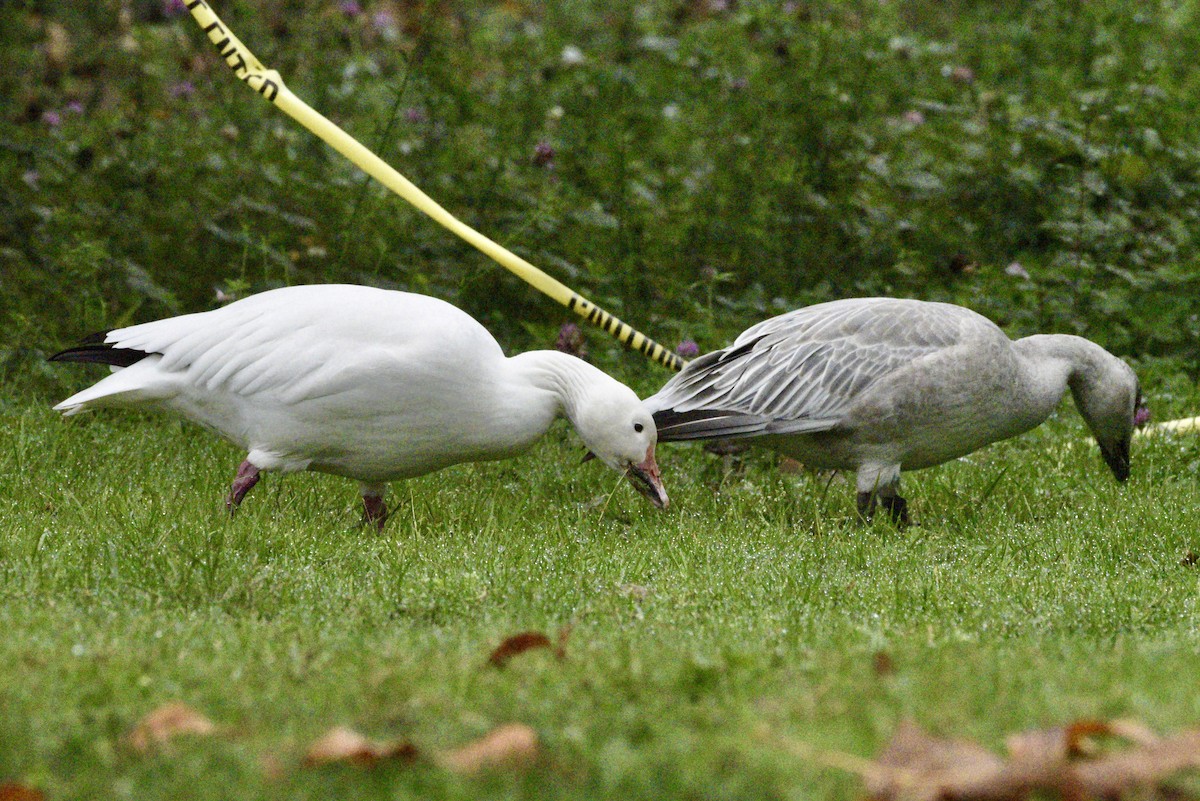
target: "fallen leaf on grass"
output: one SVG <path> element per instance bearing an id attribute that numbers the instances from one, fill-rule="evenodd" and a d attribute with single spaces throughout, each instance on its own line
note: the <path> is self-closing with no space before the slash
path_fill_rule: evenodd
<path id="1" fill-rule="evenodd" d="M 407 741 L 383 743 L 370 740 L 361 734 L 346 727 L 335 727 L 313 743 L 308 749 L 304 763 L 310 766 L 342 762 L 358 765 L 371 766 L 383 760 L 394 759 L 405 761 L 415 760 L 419 752 L 413 744 Z"/>
<path id="2" fill-rule="evenodd" d="M 0 785 L 0 801 L 45 801 L 45 797 L 43 793 L 28 786 L 16 783 L 5 783 Z"/>
<path id="3" fill-rule="evenodd" d="M 154 746 L 164 744 L 177 735 L 190 734 L 205 736 L 213 734 L 216 730 L 215 725 L 205 716 L 181 702 L 172 702 L 159 707 L 143 717 L 127 736 L 127 741 L 134 750 L 144 753 Z"/>
<path id="4" fill-rule="evenodd" d="M 506 638 L 489 656 L 489 663 L 498 667 L 505 665 L 511 658 L 527 651 L 542 648 L 551 648 L 552 644 L 549 638 L 541 632 L 523 632 Z"/>
<path id="5" fill-rule="evenodd" d="M 462 774 L 473 774 L 494 769 L 519 768 L 533 761 L 540 752 L 539 740 L 533 729 L 523 724 L 512 723 L 499 726 L 479 739 L 457 748 L 433 753 L 432 762 L 447 770 Z M 310 767 L 341 763 L 371 768 L 389 760 L 396 760 L 406 764 L 416 761 L 421 755 L 421 751 L 409 741 L 380 742 L 371 740 L 355 730 L 345 727 L 335 727 L 311 744 L 303 761 L 304 765 Z"/>
<path id="6" fill-rule="evenodd" d="M 1193 729 L 1143 745 L 1133 750 L 1110 755 L 1103 759 L 1078 764 L 1074 772 L 1085 797 L 1112 797 L 1129 789 L 1159 785 L 1162 781 L 1183 770 L 1200 768 L 1200 730 Z"/>
<path id="7" fill-rule="evenodd" d="M 514 723 L 499 726 L 481 738 L 458 748 L 438 754 L 436 760 L 439 765 L 456 773 L 471 774 L 491 769 L 522 766 L 533 761 L 539 753 L 539 742 L 536 732 L 527 725 Z"/>
<path id="8" fill-rule="evenodd" d="M 1035 791 L 1070 800 L 1115 798 L 1137 789 L 1153 788 L 1183 769 L 1200 767 L 1200 730 L 1189 730 L 1161 740 L 1140 723 L 1124 721 L 1080 721 L 1065 727 L 1019 733 L 1008 738 L 1008 760 L 1000 758 L 973 741 L 945 739 L 929 735 L 912 722 L 903 722 L 877 761 L 861 770 L 870 798 L 884 800 L 927 801 L 959 799 L 982 801 L 1019 801 Z M 1099 737 L 1119 738 L 1134 745 L 1122 751 L 1100 750 L 1093 739 Z"/>
<path id="9" fill-rule="evenodd" d="M 872 765 L 873 770 L 864 777 L 869 796 L 876 799 L 935 799 L 956 797 L 959 792 L 978 792 L 981 785 L 995 778 L 1004 768 L 1003 760 L 972 741 L 940 739 L 927 734 L 914 723 L 906 721 L 901 723 L 887 747 Z"/>
<path id="10" fill-rule="evenodd" d="M 525 652 L 541 648 L 552 649 L 555 657 L 562 660 L 565 656 L 565 646 L 571 631 L 571 626 L 565 626 L 558 631 L 557 646 L 548 636 L 540 632 L 529 631 L 516 634 L 505 639 L 490 655 L 488 660 L 491 665 L 498 667 L 502 667 L 514 657 Z"/>

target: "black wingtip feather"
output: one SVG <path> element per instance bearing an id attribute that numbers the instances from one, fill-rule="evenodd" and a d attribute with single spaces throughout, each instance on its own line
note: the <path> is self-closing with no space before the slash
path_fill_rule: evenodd
<path id="1" fill-rule="evenodd" d="M 108 332 L 101 332 L 85 337 L 78 346 L 63 350 L 49 357 L 48 361 L 54 361 L 105 364 L 120 367 L 128 367 L 140 361 L 150 354 L 144 351 L 126 348 L 118 348 L 104 341 Z"/>
<path id="2" fill-rule="evenodd" d="M 746 438 L 763 434 L 769 421 L 757 416 L 710 410 L 699 410 L 680 412 L 668 409 L 653 413 L 659 442 L 696 440 Z"/>

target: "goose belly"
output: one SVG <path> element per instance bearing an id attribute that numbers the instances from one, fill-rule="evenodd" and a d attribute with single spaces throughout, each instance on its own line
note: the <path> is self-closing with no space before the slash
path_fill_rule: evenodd
<path id="1" fill-rule="evenodd" d="M 314 454 L 308 469 L 378 483 L 418 476 L 464 462 L 485 461 L 507 458 L 523 451 L 528 445 L 524 442 L 504 441 L 479 430 L 454 414 L 427 408 L 418 416 L 399 413 L 358 420 L 340 430 L 338 438 L 320 437 L 301 444 Z"/>
<path id="2" fill-rule="evenodd" d="M 820 469 L 855 471 L 863 464 L 899 464 L 902 470 L 914 470 L 935 466 L 966 455 L 995 442 L 1027 431 L 1037 423 L 997 427 L 992 420 L 983 420 L 973 414 L 957 416 L 948 416 L 907 426 L 903 432 L 889 437 L 874 429 L 849 429 L 809 434 L 763 437 L 763 444 L 806 465 Z"/>
<path id="3" fill-rule="evenodd" d="M 360 387 L 322 397 L 290 402 L 268 395 L 245 397 L 230 393 L 184 392 L 168 403 L 172 410 L 214 431 L 254 455 L 261 468 L 285 471 L 313 470 L 376 483 L 417 476 L 459 463 L 504 458 L 521 451 L 528 445 L 524 437 L 511 437 L 487 424 L 490 410 L 468 396 L 458 395 L 452 404 L 442 387 L 419 381 L 381 391 Z"/>
<path id="4" fill-rule="evenodd" d="M 859 403 L 841 426 L 830 431 L 768 438 L 768 444 L 783 453 L 818 468 L 852 470 L 865 463 L 898 464 L 904 471 L 932 467 L 973 452 L 991 443 L 1021 434 L 1044 421 L 1044 410 L 1025 405 L 1020 390 L 1012 384 L 1012 372 L 998 370 L 959 376 L 961 380 L 941 383 L 935 388 L 916 381 L 878 394 Z"/>

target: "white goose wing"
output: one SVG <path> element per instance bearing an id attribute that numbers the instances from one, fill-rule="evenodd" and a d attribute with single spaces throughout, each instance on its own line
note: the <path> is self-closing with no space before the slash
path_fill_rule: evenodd
<path id="1" fill-rule="evenodd" d="M 65 406 L 106 396 L 106 382 L 117 392 L 138 392 L 130 384 L 136 374 L 146 397 L 165 398 L 178 390 L 266 399 L 289 405 L 348 391 L 367 392 L 373 374 L 378 381 L 386 374 L 418 364 L 416 369 L 472 357 L 482 360 L 502 357 L 499 345 L 476 321 L 454 306 L 426 296 L 354 286 L 327 285 L 290 287 L 258 294 L 216 310 L 161 320 L 111 331 L 104 337 L 104 346 L 150 356 L 61 404 Z M 455 370 L 470 367 L 456 363 Z"/>
<path id="2" fill-rule="evenodd" d="M 988 320 L 966 309 L 945 304 L 875 298 L 827 302 L 771 318 L 746 330 L 728 347 L 696 359 L 645 403 L 654 415 L 660 441 L 739 437 L 831 430 L 841 424 L 855 400 L 880 379 L 921 358 L 958 344 L 982 325 L 995 329 Z"/>

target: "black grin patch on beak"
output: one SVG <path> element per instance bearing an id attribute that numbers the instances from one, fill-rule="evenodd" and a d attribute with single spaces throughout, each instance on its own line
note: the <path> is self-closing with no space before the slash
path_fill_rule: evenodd
<path id="1" fill-rule="evenodd" d="M 630 482 L 639 493 L 644 496 L 657 508 L 662 509 L 665 505 L 659 489 L 646 472 L 642 470 L 636 465 L 630 464 L 626 472 Z"/>

